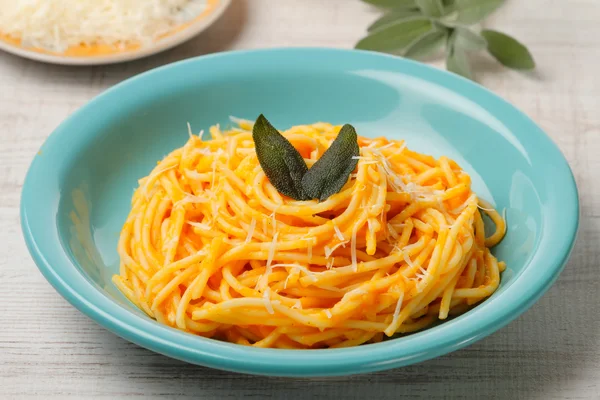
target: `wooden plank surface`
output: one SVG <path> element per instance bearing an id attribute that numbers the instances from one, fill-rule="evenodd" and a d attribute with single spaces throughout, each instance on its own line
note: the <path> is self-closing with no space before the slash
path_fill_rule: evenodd
<path id="1" fill-rule="evenodd" d="M 485 57 L 477 60 L 480 82 L 523 110 L 546 130 L 568 158 L 578 181 L 582 205 L 581 232 L 571 260 L 555 286 L 528 312 L 504 329 L 466 349 L 418 365 L 374 374 L 345 378 L 304 380 L 249 377 L 184 364 L 139 348 L 106 331 L 68 305 L 41 276 L 27 252 L 20 230 L 18 211 L 20 192 L 27 166 L 45 138 L 68 115 L 103 90 L 135 74 L 166 63 L 206 53 L 236 49 L 291 46 L 350 47 L 363 35 L 365 27 L 377 16 L 377 11 L 356 0 L 236 0 L 221 20 L 199 37 L 171 51 L 143 60 L 115 66 L 79 68 L 44 65 L 0 53 L 0 305 L 0 398 L 151 398 L 155 397 L 193 399 L 275 398 L 472 399 L 600 399 L 600 156 L 600 83 L 600 8 L 596 0 L 512 0 L 485 24 L 514 34 L 528 44 L 540 66 L 534 75 L 503 70 Z"/>

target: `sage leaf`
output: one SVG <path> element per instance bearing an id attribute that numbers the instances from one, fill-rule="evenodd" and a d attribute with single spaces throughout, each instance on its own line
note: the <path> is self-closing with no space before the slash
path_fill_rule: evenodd
<path id="1" fill-rule="evenodd" d="M 358 49 L 379 51 L 384 52 L 399 52 L 403 50 L 419 37 L 432 29 L 433 23 L 428 18 L 422 17 L 415 17 L 404 19 L 397 22 L 386 25 L 372 32 L 367 36 L 358 42 L 355 47 Z"/>
<path id="2" fill-rule="evenodd" d="M 447 70 L 455 73 L 469 79 L 473 79 L 471 69 L 467 55 L 465 51 L 455 46 L 456 33 L 453 33 L 450 37 L 448 41 L 449 50 L 447 54 L 446 62 L 446 66 Z"/>
<path id="3" fill-rule="evenodd" d="M 458 11 L 459 15 L 458 19 L 460 23 L 467 25 L 471 25 L 479 22 L 486 18 L 503 4 L 505 0 L 455 0 L 453 7 L 454 10 Z"/>
<path id="4" fill-rule="evenodd" d="M 466 51 L 477 51 L 485 49 L 487 46 L 487 42 L 485 38 L 479 34 L 474 32 L 468 28 L 464 27 L 456 27 L 454 33 L 454 46 Z"/>
<path id="5" fill-rule="evenodd" d="M 390 24 L 395 23 L 408 18 L 419 16 L 421 15 L 421 11 L 416 8 L 402 8 L 393 10 L 385 14 L 381 17 L 372 23 L 367 29 L 368 33 L 374 31 L 382 27 Z"/>
<path id="6" fill-rule="evenodd" d="M 256 153 L 260 164 L 267 177 L 273 186 L 281 193 L 296 200 L 308 200 L 308 199 L 302 188 L 302 179 L 308 170 L 308 168 L 303 158 L 288 140 L 275 129 L 265 117 L 261 114 L 257 119 L 254 125 L 252 134 L 255 145 Z"/>
<path id="7" fill-rule="evenodd" d="M 485 30 L 480 33 L 487 41 L 488 45 L 487 47 L 490 54 L 505 66 L 514 69 L 529 70 L 535 68 L 535 62 L 530 52 L 525 46 L 515 39 L 510 36 L 500 32 L 492 30 Z"/>
<path id="8" fill-rule="evenodd" d="M 415 0 L 362 0 L 365 2 L 381 8 L 407 8 L 416 7 Z"/>
<path id="9" fill-rule="evenodd" d="M 342 128 L 336 138 L 325 152 L 319 159 L 309 170 L 302 179 L 302 185 L 305 193 L 311 198 L 316 198 L 322 201 L 326 200 L 329 196 L 339 192 L 348 180 L 349 176 L 355 168 L 359 160 L 352 157 L 358 157 L 360 153 L 356 130 L 352 125 L 346 124 Z"/>
<path id="10" fill-rule="evenodd" d="M 416 3 L 424 15 L 434 18 L 442 16 L 444 13 L 444 8 L 442 0 L 416 0 Z"/>
<path id="11" fill-rule="evenodd" d="M 443 46 L 446 40 L 447 32 L 439 30 L 433 30 L 421 36 L 410 45 L 408 47 L 403 55 L 404 57 L 414 59 L 420 59 L 428 56 L 434 53 Z"/>
<path id="12" fill-rule="evenodd" d="M 457 11 L 448 11 L 445 15 L 437 19 L 437 22 L 442 25 L 446 27 L 453 28 L 462 25 L 458 22 L 459 14 Z"/>

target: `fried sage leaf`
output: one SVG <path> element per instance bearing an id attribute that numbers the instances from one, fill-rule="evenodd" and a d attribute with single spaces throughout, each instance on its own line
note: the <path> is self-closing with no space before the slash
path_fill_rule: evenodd
<path id="1" fill-rule="evenodd" d="M 296 200 L 308 200 L 309 198 L 304 192 L 302 184 L 302 178 L 307 173 L 308 168 L 303 158 L 290 142 L 274 128 L 266 118 L 261 114 L 256 121 L 253 128 L 253 138 L 258 159 L 262 168 L 272 185 L 281 193 Z"/>
<path id="2" fill-rule="evenodd" d="M 357 165 L 360 152 L 356 130 L 352 125 L 347 124 L 343 126 L 338 135 L 331 145 L 319 159 L 302 178 L 302 185 L 305 193 L 311 198 L 316 198 L 323 202 L 330 196 L 340 191 L 348 180 L 349 176 Z"/>

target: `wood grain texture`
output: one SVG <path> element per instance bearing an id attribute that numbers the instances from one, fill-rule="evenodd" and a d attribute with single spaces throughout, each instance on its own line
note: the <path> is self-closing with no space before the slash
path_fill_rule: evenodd
<path id="1" fill-rule="evenodd" d="M 152 353 L 114 336 L 69 306 L 41 276 L 27 252 L 20 231 L 18 212 L 20 192 L 28 164 L 46 137 L 69 114 L 103 90 L 131 76 L 159 65 L 209 52 L 266 47 L 305 46 L 351 47 L 379 13 L 357 0 L 236 0 L 221 20 L 198 38 L 173 50 L 142 60 L 121 65 L 87 68 L 71 68 L 39 64 L 0 53 L 0 305 L 0 399 L 43 398 L 132 398 L 231 399 L 245 397 L 261 399 L 332 398 L 354 399 L 600 399 L 600 180 L 598 175 L 600 143 L 600 9 L 596 0 L 512 0 L 485 24 L 504 30 L 527 42 L 540 68 L 532 75 L 503 70 L 486 57 L 477 58 L 479 81 L 526 112 L 549 133 L 567 157 L 579 183 L 583 217 L 579 239 L 568 266 L 552 289 L 529 311 L 501 331 L 463 350 L 421 364 L 385 372 L 346 378 L 303 380 L 248 377 L 189 365 Z"/>

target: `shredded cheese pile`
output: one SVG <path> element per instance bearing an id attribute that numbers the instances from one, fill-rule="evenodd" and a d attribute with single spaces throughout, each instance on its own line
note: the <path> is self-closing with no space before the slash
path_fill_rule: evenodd
<path id="1" fill-rule="evenodd" d="M 0 0 L 0 33 L 19 40 L 24 47 L 39 48 L 59 53 L 66 51 L 68 48 L 82 45 L 147 44 L 170 32 L 178 25 L 194 19 L 206 9 L 210 0 L 35 0 Z"/>
<path id="2" fill-rule="evenodd" d="M 281 348 L 327 348 L 352 346 L 382 340 L 385 336 L 416 331 L 450 315 L 459 314 L 496 291 L 504 266 L 488 250 L 505 236 L 505 221 L 489 204 L 477 198 L 470 188 L 470 176 L 446 156 L 437 159 L 408 150 L 402 141 L 359 137 L 360 155 L 358 165 L 342 190 L 325 201 L 295 201 L 280 194 L 269 182 L 259 164 L 252 139 L 252 122 L 238 121 L 239 127 L 223 133 L 218 126 L 211 128 L 212 141 L 204 141 L 192 134 L 186 145 L 162 159 L 148 177 L 141 179 L 132 201 L 132 209 L 123 228 L 118 247 L 121 260 L 121 273 L 114 276 L 114 283 L 135 304 L 161 323 L 206 337 L 213 337 L 244 345 Z M 282 133 L 303 156 L 309 168 L 327 150 L 341 127 L 321 123 L 294 127 Z M 484 237 L 484 222 L 479 209 L 490 217 L 497 228 L 492 236 Z"/>

